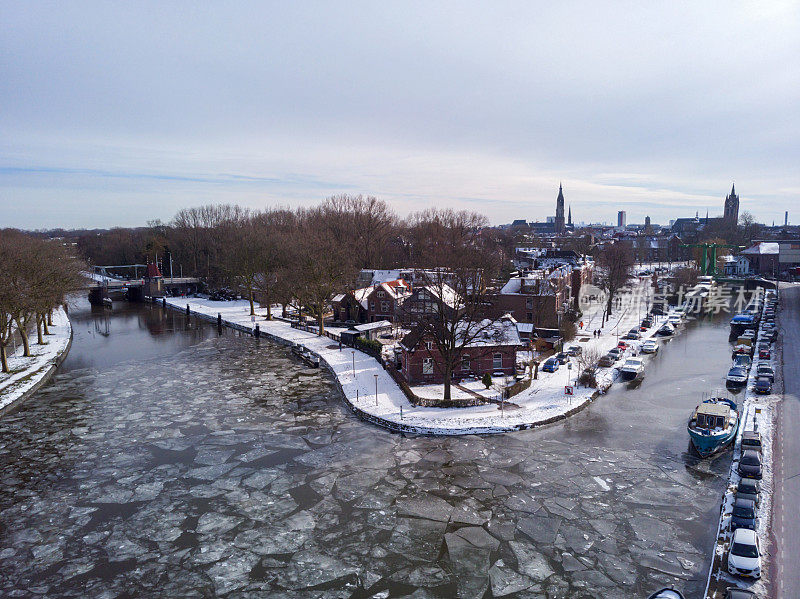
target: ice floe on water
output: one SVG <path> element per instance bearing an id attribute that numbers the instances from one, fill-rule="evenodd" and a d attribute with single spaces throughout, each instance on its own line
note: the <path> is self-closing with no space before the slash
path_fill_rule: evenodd
<path id="1" fill-rule="evenodd" d="M 566 443 L 547 430 L 487 437 L 405 438 L 361 423 L 348 412 L 326 374 L 296 376 L 305 369 L 284 348 L 225 335 L 169 358 L 66 373 L 19 412 L 0 421 L 0 596 L 114 597 L 118 596 L 343 597 L 358 596 L 467 597 L 629 597 L 674 582 L 689 590 L 703 587 L 707 538 L 697 534 L 696 522 L 718 491 L 697 483 L 692 472 L 682 466 L 671 472 L 631 451 Z"/>

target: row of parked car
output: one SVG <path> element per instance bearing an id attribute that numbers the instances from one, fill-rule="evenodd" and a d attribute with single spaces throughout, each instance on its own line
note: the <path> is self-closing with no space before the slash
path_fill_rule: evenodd
<path id="1" fill-rule="evenodd" d="M 740 477 L 735 489 L 730 525 L 730 529 L 733 533 L 728 551 L 728 572 L 733 575 L 748 578 L 760 578 L 762 570 L 760 541 L 757 530 L 761 500 L 761 482 L 763 475 L 762 439 L 759 431 L 751 430 L 742 432 L 740 447 L 740 457 L 737 466 L 737 473 Z M 764 340 L 759 348 L 759 362 L 756 369 L 757 377 L 754 389 L 756 393 L 770 393 L 774 378 L 774 371 L 769 361 L 771 356 L 770 345 L 776 338 L 775 317 L 777 298 L 774 292 L 768 292 L 758 334 Z M 756 596 L 746 591 L 739 590 L 740 597 L 751 597 Z M 744 365 L 747 357 L 737 357 L 733 358 Z"/>

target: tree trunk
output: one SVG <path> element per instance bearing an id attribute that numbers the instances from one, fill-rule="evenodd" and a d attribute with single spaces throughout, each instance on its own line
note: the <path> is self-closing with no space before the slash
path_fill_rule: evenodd
<path id="1" fill-rule="evenodd" d="M 267 297 L 267 320 L 272 320 L 271 305 L 271 301 L 268 294 Z"/>
<path id="2" fill-rule="evenodd" d="M 445 364 L 444 381 L 444 401 L 447 401 L 451 400 L 451 368 L 449 364 Z"/>
<path id="3" fill-rule="evenodd" d="M 317 311 L 318 329 L 318 335 L 320 336 L 324 335 L 325 330 L 324 327 L 324 309 L 321 304 Z"/>
<path id="4" fill-rule="evenodd" d="M 47 316 L 43 315 L 42 322 L 44 331 L 44 335 L 50 335 L 49 326 L 52 325 L 52 322 L 48 322 L 49 318 L 48 319 L 49 313 Z"/>
<path id="5" fill-rule="evenodd" d="M 53 312 L 52 308 L 47 314 L 47 318 L 46 325 L 49 326 L 53 326 L 52 316 Z M 46 332 L 46 334 L 50 334 L 47 331 Z"/>
<path id="6" fill-rule="evenodd" d="M 614 294 L 610 292 L 609 291 L 609 296 L 606 309 L 606 316 L 607 320 L 612 314 L 612 306 L 614 298 Z"/>
<path id="7" fill-rule="evenodd" d="M 282 317 L 285 318 L 286 318 L 287 311 L 287 307 L 286 303 L 283 303 L 282 306 Z"/>
<path id="8" fill-rule="evenodd" d="M 7 373 L 9 372 L 8 364 L 7 360 L 6 347 L 4 343 L 0 343 L 0 367 L 1 365 L 0 371 Z"/>
<path id="9" fill-rule="evenodd" d="M 27 331 L 22 324 L 21 319 L 17 318 L 14 320 L 17 324 L 18 330 L 22 339 L 24 350 L 23 357 L 30 357 L 30 346 Z"/>
<path id="10" fill-rule="evenodd" d="M 250 306 L 250 314 L 251 316 L 255 315 L 254 302 L 254 298 L 252 289 L 248 289 L 248 298 Z"/>
<path id="11" fill-rule="evenodd" d="M 38 313 L 36 317 L 37 333 L 37 345 L 44 345 L 43 332 L 43 325 L 44 317 Z"/>

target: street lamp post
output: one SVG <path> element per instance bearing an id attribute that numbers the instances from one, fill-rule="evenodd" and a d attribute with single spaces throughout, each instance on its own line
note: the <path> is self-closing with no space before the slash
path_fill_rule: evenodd
<path id="1" fill-rule="evenodd" d="M 375 398 L 376 406 L 378 406 L 378 374 L 374 374 L 375 382 Z"/>
<path id="2" fill-rule="evenodd" d="M 352 369 L 353 375 L 355 378 L 355 351 L 353 350 L 351 350 L 352 356 Z"/>

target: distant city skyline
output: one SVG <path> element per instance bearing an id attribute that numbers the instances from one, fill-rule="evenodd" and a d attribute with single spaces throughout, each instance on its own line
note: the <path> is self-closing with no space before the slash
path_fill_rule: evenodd
<path id="1" fill-rule="evenodd" d="M 552 217 L 560 182 L 574 222 L 614 222 L 622 209 L 629 223 L 665 224 L 683 216 L 722 216 L 725 197 L 735 180 L 741 208 L 765 224 L 783 223 L 784 212 L 800 205 L 800 73 L 794 66 L 800 51 L 800 5 L 789 2 L 644 5 L 507 3 L 502 5 L 405 3 L 290 4 L 90 3 L 49 4 L 4 2 L 0 43 L 0 225 L 25 228 L 141 226 L 154 219 L 169 220 L 181 208 L 210 203 L 237 203 L 255 208 L 312 205 L 339 193 L 373 195 L 387 201 L 401 216 L 432 206 L 481 211 L 495 224 Z"/>

